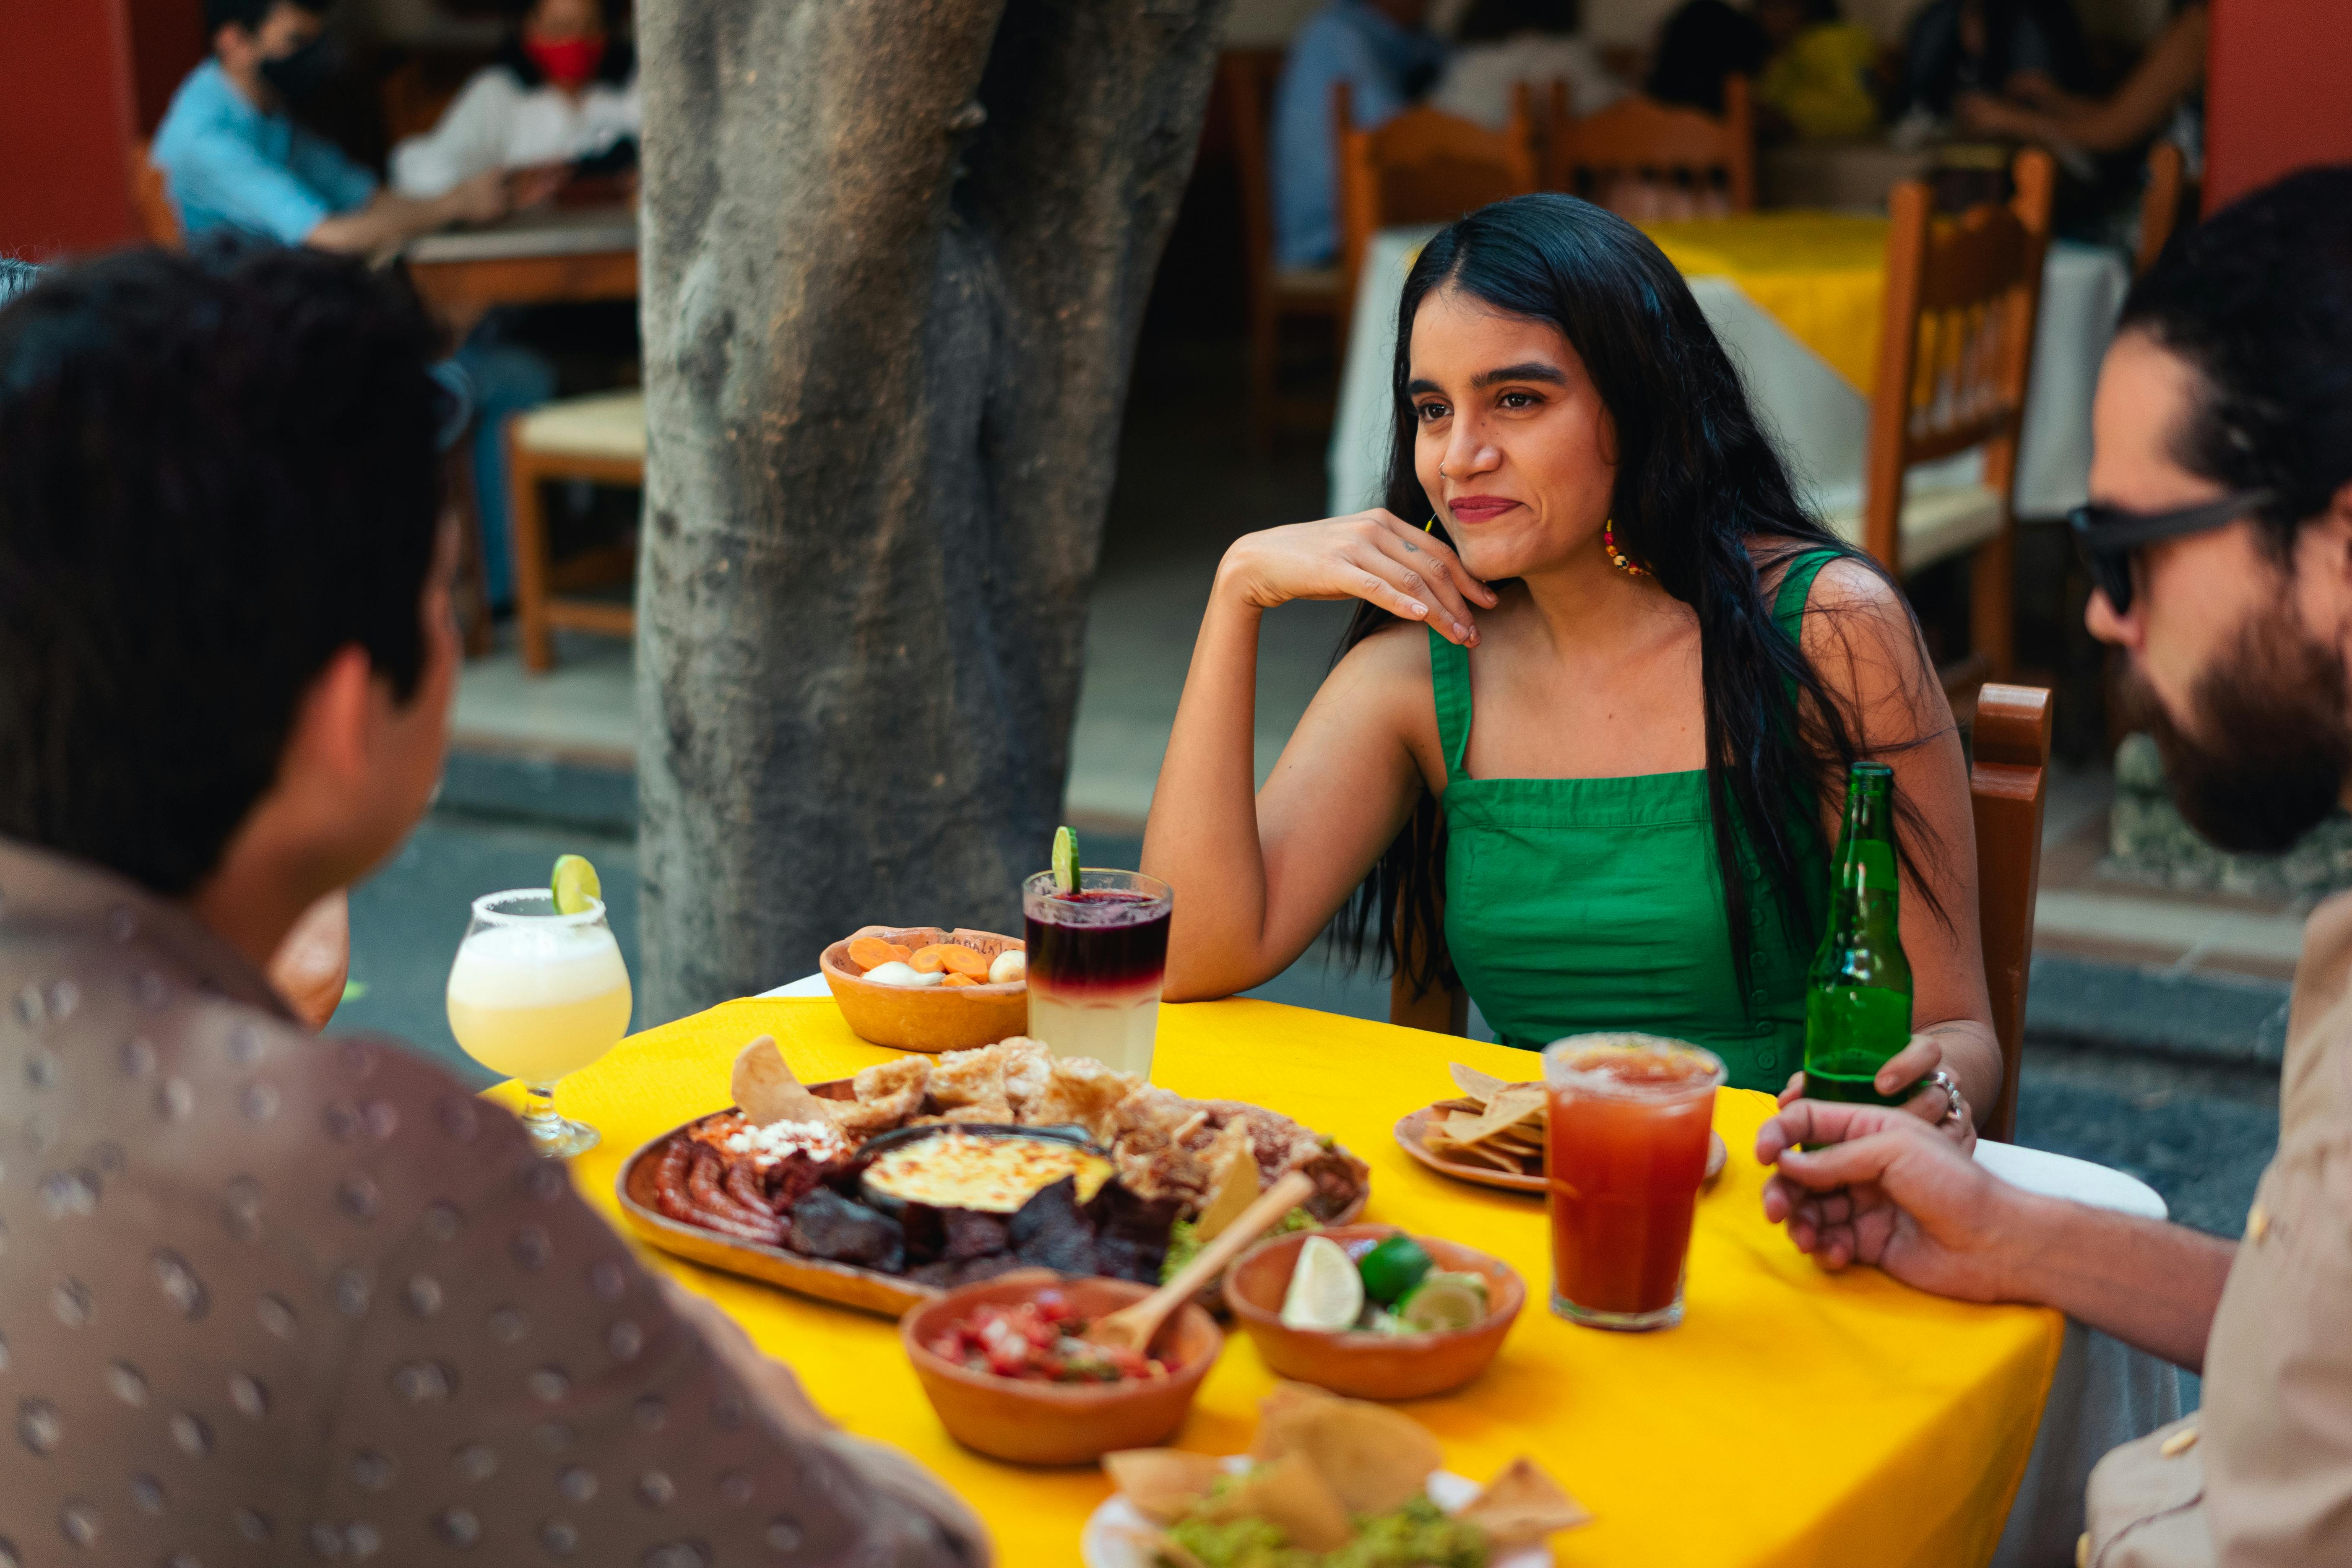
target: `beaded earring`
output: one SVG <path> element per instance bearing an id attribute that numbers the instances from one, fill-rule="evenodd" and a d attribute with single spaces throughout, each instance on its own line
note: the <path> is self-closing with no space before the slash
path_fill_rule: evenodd
<path id="1" fill-rule="evenodd" d="M 1632 576 L 1646 576 L 1652 574 L 1648 569 L 1637 563 L 1619 550 L 1613 536 L 1613 519 L 1605 521 L 1602 538 L 1604 550 L 1612 565 Z"/>

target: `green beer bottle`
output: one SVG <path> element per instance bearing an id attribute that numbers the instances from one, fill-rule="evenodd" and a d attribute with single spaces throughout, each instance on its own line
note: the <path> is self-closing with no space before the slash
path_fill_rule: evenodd
<path id="1" fill-rule="evenodd" d="M 1874 1076 L 1911 1037 L 1913 978 L 1898 933 L 1899 884 L 1890 767 L 1865 761 L 1851 767 L 1843 831 L 1835 859 L 1832 905 L 1823 935 L 1808 975 L 1804 1058 L 1805 1095 L 1814 1100 L 1897 1105 L 1913 1092 L 1909 1085 L 1891 1098 L 1874 1089 Z"/>

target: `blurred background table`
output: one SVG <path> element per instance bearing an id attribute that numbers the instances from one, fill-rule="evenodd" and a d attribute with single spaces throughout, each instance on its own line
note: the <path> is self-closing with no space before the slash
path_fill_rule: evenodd
<path id="1" fill-rule="evenodd" d="M 1824 516 L 1859 506 L 1884 268 L 1886 220 L 1834 214 L 1770 213 L 1652 227 L 1744 375 L 1752 406 L 1780 443 L 1803 491 Z M 2048 254 L 2015 500 L 2020 517 L 2057 517 L 2086 499 L 2092 388 L 2130 276 L 2118 253 L 2059 241 Z M 1328 510 L 1335 516 L 1379 503 L 1384 482 L 1391 416 L 1390 374 L 1396 311 L 1406 273 L 1435 226 L 1383 229 L 1370 244 L 1353 314 L 1328 453 Z M 1953 464 L 1971 471 L 1977 459 L 1965 454 Z M 1914 480 L 1942 481 L 1924 468 Z"/>
<path id="2" fill-rule="evenodd" d="M 638 288 L 637 225 L 632 205 L 536 208 L 479 228 L 429 235 L 411 241 L 400 251 L 417 290 L 458 342 L 494 307 L 573 301 L 634 299 Z"/>
<path id="3" fill-rule="evenodd" d="M 1759 1092 L 1723 1091 L 1715 1119 L 1731 1151 L 1727 1171 L 1698 1204 L 1684 1325 L 1657 1334 L 1621 1335 L 1578 1328 L 1547 1311 L 1549 1236 L 1541 1200 L 1457 1183 L 1421 1170 L 1392 1141 L 1398 1117 L 1453 1092 L 1445 1065 L 1454 1058 L 1511 1079 L 1527 1075 L 1531 1058 L 1509 1048 L 1268 1003 L 1237 1000 L 1162 1007 L 1153 1081 L 1181 1094 L 1255 1101 L 1335 1137 L 1371 1166 L 1370 1220 L 1450 1238 L 1507 1258 L 1528 1280 L 1531 1299 L 1493 1367 L 1464 1391 L 1402 1405 L 1439 1437 L 1450 1469 L 1483 1480 L 1521 1453 L 1537 1458 L 1597 1516 L 1593 1526 L 1556 1538 L 1558 1563 L 1706 1563 L 1720 1568 L 1846 1562 L 1960 1567 L 1988 1562 L 2021 1479 L 2060 1351 L 2063 1318 L 2039 1309 L 1971 1306 L 1928 1297 L 1869 1270 L 1826 1276 L 1762 1219 L 1752 1141 L 1772 1101 Z M 854 1431 L 899 1446 L 941 1477 L 987 1519 L 1003 1563 L 1075 1565 L 1081 1522 L 1110 1490 L 1096 1469 L 1029 1469 L 982 1458 L 950 1441 L 920 1392 L 890 1322 L 648 1252 L 649 1263 L 730 1311 L 767 1352 L 793 1363 L 819 1407 Z M 629 1152 L 684 1121 L 727 1106 L 731 1057 L 753 1036 L 773 1034 L 804 1080 L 835 1078 L 898 1055 L 856 1039 L 828 998 L 739 1000 L 632 1037 L 560 1090 L 565 1112 L 601 1128 L 603 1145 L 571 1163 L 577 1187 L 603 1213 L 615 1215 L 614 1180 Z M 1245 1336 L 1234 1331 L 1177 1443 L 1219 1456 L 1245 1451 L 1272 1378 Z"/>

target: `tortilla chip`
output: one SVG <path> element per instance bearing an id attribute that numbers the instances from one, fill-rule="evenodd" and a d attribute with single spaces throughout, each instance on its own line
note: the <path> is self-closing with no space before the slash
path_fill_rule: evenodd
<path id="1" fill-rule="evenodd" d="M 798 1079 L 772 1036 L 761 1035 L 743 1047 L 734 1061 L 730 1086 L 736 1104 L 749 1123 L 765 1125 L 781 1121 L 829 1122 L 834 1120 L 830 1103 L 812 1094 Z"/>
<path id="2" fill-rule="evenodd" d="M 1497 1476 L 1456 1517 L 1478 1526 L 1498 1545 L 1508 1547 L 1536 1544 L 1553 1532 L 1590 1523 L 1592 1516 L 1528 1458 L 1521 1456 Z"/>
<path id="3" fill-rule="evenodd" d="M 1214 1238 L 1255 1200 L 1261 1191 L 1260 1172 L 1255 1157 L 1252 1140 L 1245 1125 L 1236 1121 L 1226 1124 L 1209 1156 L 1210 1163 L 1218 1172 L 1215 1190 L 1195 1222 L 1195 1236 L 1202 1244 Z"/>
<path id="4" fill-rule="evenodd" d="M 1293 1546 L 1316 1552 L 1337 1550 L 1353 1537 L 1345 1495 L 1308 1453 L 1295 1450 L 1276 1460 L 1257 1466 L 1239 1484 L 1211 1500 L 1201 1510 L 1201 1517 L 1220 1521 L 1253 1517 L 1265 1520 L 1282 1531 Z"/>
<path id="5" fill-rule="evenodd" d="M 1428 1477 L 1442 1466 L 1442 1451 L 1428 1431 L 1404 1414 L 1370 1402 L 1343 1399 L 1313 1391 L 1295 1392 L 1300 1385 L 1278 1384 L 1276 1394 L 1262 1402 L 1259 1432 L 1252 1455 L 1271 1463 L 1302 1453 L 1338 1494 L 1349 1513 L 1387 1513 L 1425 1491 Z"/>
<path id="6" fill-rule="evenodd" d="M 1165 1448 L 1113 1451 L 1103 1456 L 1101 1464 L 1115 1487 L 1141 1515 L 1158 1524 L 1173 1523 L 1192 1510 L 1226 1472 L 1221 1462 L 1212 1457 Z"/>
<path id="7" fill-rule="evenodd" d="M 1449 1064 L 1449 1072 L 1454 1081 L 1463 1093 L 1482 1106 L 1502 1089 L 1509 1086 L 1506 1081 L 1460 1063 Z"/>

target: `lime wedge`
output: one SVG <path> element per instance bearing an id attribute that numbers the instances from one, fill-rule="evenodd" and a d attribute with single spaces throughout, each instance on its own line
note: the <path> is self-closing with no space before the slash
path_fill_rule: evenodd
<path id="1" fill-rule="evenodd" d="M 1387 1237 L 1362 1256 L 1357 1264 L 1368 1299 L 1385 1306 L 1393 1305 L 1410 1293 L 1434 1267 L 1428 1252 L 1409 1236 L 1398 1235 Z"/>
<path id="2" fill-rule="evenodd" d="M 552 868 L 551 888 L 556 912 L 564 915 L 583 913 L 590 908 L 591 900 L 601 899 L 601 884 L 594 868 L 584 857 L 575 854 L 566 854 L 557 858 Z"/>
<path id="3" fill-rule="evenodd" d="M 1057 828 L 1053 846 L 1051 864 L 1057 889 L 1062 894 L 1074 894 L 1079 889 L 1079 865 L 1077 843 L 1074 831 L 1065 824 Z"/>
<path id="4" fill-rule="evenodd" d="M 1409 1327 L 1417 1331 L 1444 1331 L 1469 1328 L 1484 1320 L 1487 1312 L 1486 1283 L 1483 1276 L 1475 1273 L 1441 1271 L 1429 1273 L 1399 1306 L 1399 1314 Z"/>
<path id="5" fill-rule="evenodd" d="M 1294 1329 L 1326 1331 L 1346 1331 L 1353 1328 L 1363 1307 L 1362 1281 L 1354 1262 L 1337 1243 L 1321 1235 L 1309 1235 L 1301 1247 L 1279 1315 L 1282 1324 Z"/>

